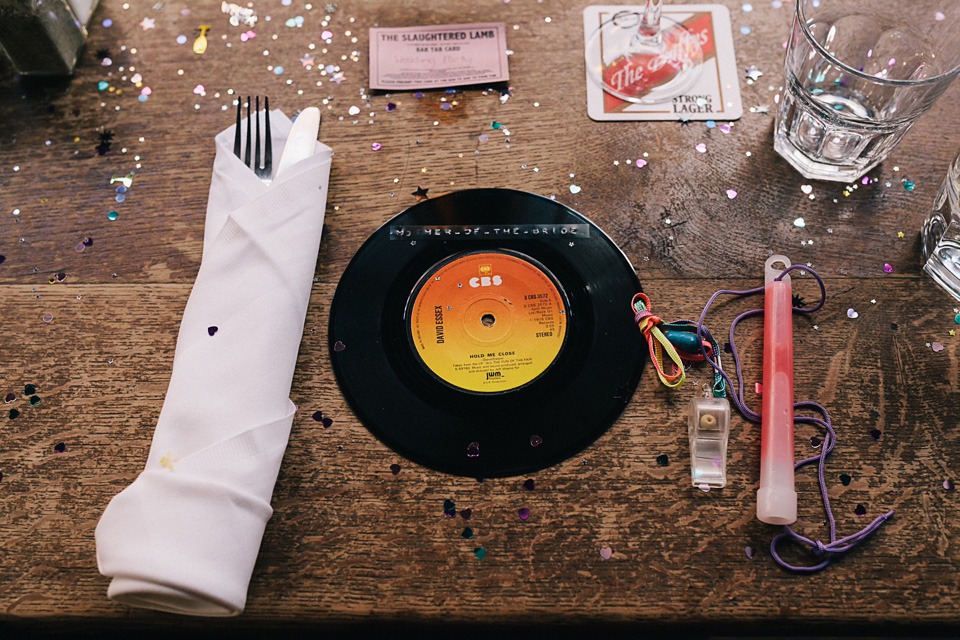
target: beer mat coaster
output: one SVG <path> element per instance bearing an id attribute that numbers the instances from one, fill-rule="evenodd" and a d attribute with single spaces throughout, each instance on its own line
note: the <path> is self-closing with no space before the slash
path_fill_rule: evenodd
<path id="1" fill-rule="evenodd" d="M 588 114 L 591 119 L 599 121 L 626 121 L 735 120 L 741 118 L 743 110 L 733 43 L 730 15 L 728 9 L 722 5 L 693 4 L 662 7 L 664 32 L 670 28 L 670 20 L 683 25 L 698 37 L 703 53 L 702 69 L 694 84 L 680 95 L 663 102 L 644 104 L 623 100 L 606 91 L 591 77 L 588 69 L 586 78 Z M 603 60 L 605 55 L 603 38 L 593 38 L 599 27 L 619 12 L 634 12 L 642 14 L 644 6 L 616 5 L 591 5 L 584 9 L 584 32 L 585 60 Z M 659 83 L 670 82 L 671 76 L 656 78 Z"/>

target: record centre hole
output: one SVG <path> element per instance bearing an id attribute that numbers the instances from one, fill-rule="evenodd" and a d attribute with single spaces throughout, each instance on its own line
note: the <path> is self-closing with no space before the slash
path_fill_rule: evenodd
<path id="1" fill-rule="evenodd" d="M 493 314 L 487 313 L 481 317 L 481 322 L 484 326 L 489 327 L 493 326 L 497 320 Z"/>

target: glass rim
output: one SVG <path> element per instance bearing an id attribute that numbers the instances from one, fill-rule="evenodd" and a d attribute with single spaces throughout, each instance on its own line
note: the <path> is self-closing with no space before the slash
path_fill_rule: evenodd
<path id="1" fill-rule="evenodd" d="M 882 78 L 862 72 L 841 61 L 824 48 L 811 34 L 807 25 L 803 10 L 804 0 L 796 0 L 795 18 L 799 23 L 804 35 L 813 48 L 847 73 L 865 80 L 881 84 L 909 87 L 937 83 L 950 76 L 956 76 L 960 71 L 960 61 L 949 70 L 937 75 L 917 80 Z"/>

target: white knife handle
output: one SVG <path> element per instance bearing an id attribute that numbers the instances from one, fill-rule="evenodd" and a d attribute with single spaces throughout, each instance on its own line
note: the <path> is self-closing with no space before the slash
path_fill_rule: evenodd
<path id="1" fill-rule="evenodd" d="M 284 147 L 279 164 L 274 174 L 274 179 L 280 178 L 286 169 L 300 161 L 309 157 L 315 153 L 321 115 L 318 107 L 309 107 L 301 111 L 294 122 Z"/>

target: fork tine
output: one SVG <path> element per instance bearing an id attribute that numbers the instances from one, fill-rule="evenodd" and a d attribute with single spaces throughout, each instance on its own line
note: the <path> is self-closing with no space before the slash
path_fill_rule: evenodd
<path id="1" fill-rule="evenodd" d="M 242 109 L 242 100 L 238 100 L 235 134 L 234 149 L 234 154 L 237 158 L 241 158 L 241 131 Z"/>
<path id="2" fill-rule="evenodd" d="M 261 173 L 261 144 L 260 121 L 260 117 L 259 96 L 257 96 L 255 100 L 256 110 L 255 109 L 256 129 L 256 133 L 254 157 L 254 163 L 253 168 L 256 174 L 259 177 Z"/>
<path id="3" fill-rule="evenodd" d="M 272 177 L 272 132 L 270 124 L 269 107 L 268 97 L 266 95 L 264 100 L 265 122 L 265 142 L 263 170 L 262 178 L 266 179 Z"/>
<path id="4" fill-rule="evenodd" d="M 251 166 L 250 162 L 251 156 L 251 133 L 250 110 L 250 98 L 248 95 L 247 100 L 247 136 L 245 150 L 244 162 L 247 166 Z"/>

